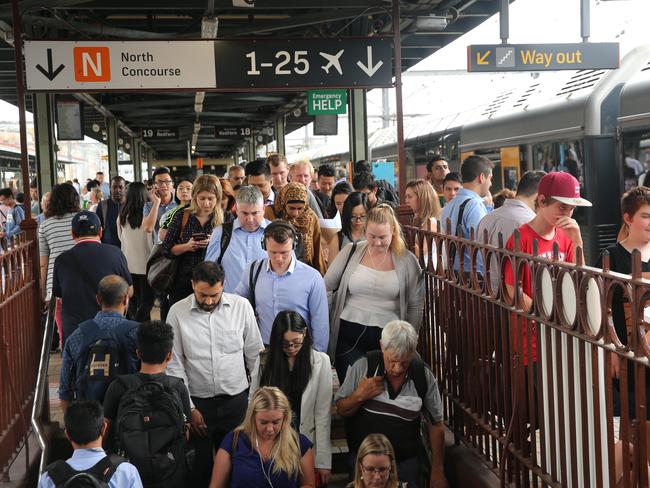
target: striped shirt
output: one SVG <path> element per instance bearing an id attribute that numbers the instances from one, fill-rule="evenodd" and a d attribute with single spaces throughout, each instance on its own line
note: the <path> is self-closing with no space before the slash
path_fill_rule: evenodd
<path id="1" fill-rule="evenodd" d="M 71 221 L 76 213 L 68 213 L 60 217 L 51 217 L 44 220 L 38 227 L 39 249 L 39 253 L 41 257 L 48 257 L 48 265 L 46 283 L 46 300 L 51 299 L 52 280 L 55 259 L 63 252 L 74 246 L 74 242 L 71 232 Z"/>

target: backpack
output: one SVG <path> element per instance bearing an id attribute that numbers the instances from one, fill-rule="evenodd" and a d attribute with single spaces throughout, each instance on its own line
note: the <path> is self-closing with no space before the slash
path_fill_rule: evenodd
<path id="1" fill-rule="evenodd" d="M 185 485 L 186 471 L 186 455 L 185 420 L 181 401 L 175 387 L 178 382 L 183 383 L 180 378 L 166 376 L 163 381 L 143 379 L 135 375 L 127 375 L 117 379 L 127 388 L 119 402 L 115 433 L 115 450 L 138 469 L 143 483 L 146 487 L 180 487 Z"/>
<path id="2" fill-rule="evenodd" d="M 108 455 L 86 470 L 78 471 L 74 469 L 66 462 L 62 460 L 58 460 L 45 468 L 45 470 L 54 484 L 58 488 L 108 488 L 110 479 L 117 469 L 117 467 L 126 460 L 116 455 Z"/>
<path id="3" fill-rule="evenodd" d="M 231 240 L 233 231 L 233 221 L 228 223 L 222 223 L 222 234 L 220 244 L 220 254 L 218 259 L 216 263 L 221 264 L 225 253 Z"/>
<path id="4" fill-rule="evenodd" d="M 417 355 L 412 358 L 410 369 L 413 375 L 412 380 L 413 378 L 418 395 L 422 400 L 424 406 L 425 398 L 427 393 L 428 387 L 425 370 L 426 367 L 424 361 Z M 381 350 L 366 352 L 366 356 L 368 367 L 366 376 L 384 376 L 385 371 L 384 367 L 383 356 Z"/>
<path id="5" fill-rule="evenodd" d="M 135 326 L 131 323 L 114 328 L 101 329 L 93 319 L 80 324 L 79 328 L 84 340 L 81 346 L 82 358 L 77 365 L 75 384 L 76 400 L 95 400 L 103 403 L 104 397 L 109 385 L 117 376 L 130 373 L 129 354 L 128 350 L 131 346 L 127 343 L 126 334 Z"/>
<path id="6" fill-rule="evenodd" d="M 263 267 L 264 263 L 264 259 L 252 262 L 250 267 L 248 284 L 249 286 L 249 301 L 252 307 L 255 314 L 256 318 L 258 318 L 258 314 L 256 310 L 256 303 L 255 292 L 256 284 Z"/>

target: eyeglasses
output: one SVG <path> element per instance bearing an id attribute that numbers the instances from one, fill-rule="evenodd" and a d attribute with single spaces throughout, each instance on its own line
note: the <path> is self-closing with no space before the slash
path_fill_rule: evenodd
<path id="1" fill-rule="evenodd" d="M 367 216 L 363 215 L 365 216 L 351 216 L 351 221 L 356 222 L 364 222 L 367 220 Z"/>
<path id="2" fill-rule="evenodd" d="M 297 341 L 293 342 L 283 341 L 282 344 L 283 349 L 296 349 L 300 348 L 303 344 L 303 342 L 301 341 Z"/>
<path id="3" fill-rule="evenodd" d="M 390 467 L 368 467 L 361 464 L 362 469 L 367 473 L 374 475 L 377 474 L 379 475 L 384 476 L 390 471 Z"/>
<path id="4" fill-rule="evenodd" d="M 172 184 L 173 182 L 173 180 L 162 180 L 158 181 L 155 181 L 155 185 L 157 186 L 161 186 L 165 185 L 168 186 Z"/>

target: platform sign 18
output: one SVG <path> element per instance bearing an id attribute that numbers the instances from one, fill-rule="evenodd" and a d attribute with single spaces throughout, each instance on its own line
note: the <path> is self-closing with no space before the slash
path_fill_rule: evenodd
<path id="1" fill-rule="evenodd" d="M 250 137 L 253 133 L 251 126 L 242 126 L 238 127 L 215 127 L 215 137 L 222 138 L 243 138 Z"/>
<path id="2" fill-rule="evenodd" d="M 331 115 L 346 114 L 347 97 L 347 91 L 344 89 L 330 89 L 326 90 L 312 90 L 308 91 L 308 100 L 307 111 L 309 115 Z"/>

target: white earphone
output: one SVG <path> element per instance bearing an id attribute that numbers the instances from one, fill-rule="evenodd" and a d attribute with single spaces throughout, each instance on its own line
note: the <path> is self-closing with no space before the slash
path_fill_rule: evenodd
<path id="1" fill-rule="evenodd" d="M 259 447 L 259 444 L 257 435 L 255 435 L 255 440 L 257 449 L 259 456 L 261 468 L 264 476 L 270 487 L 270 488 L 274 488 L 270 478 L 272 467 L 274 460 L 274 456 L 271 457 L 271 460 L 269 468 L 268 475 L 264 467 L 262 459 L 262 454 Z"/>

